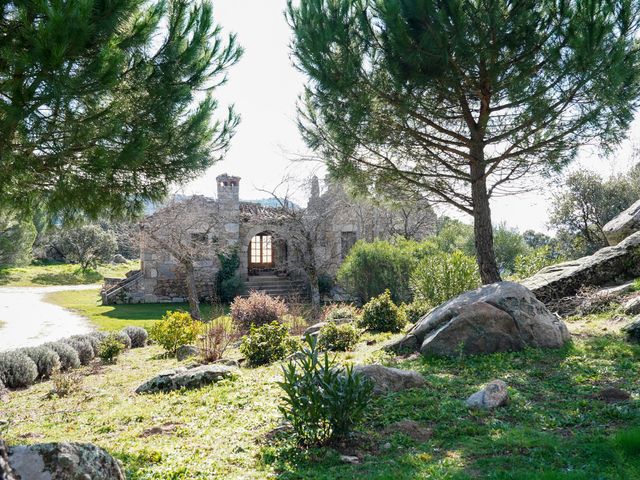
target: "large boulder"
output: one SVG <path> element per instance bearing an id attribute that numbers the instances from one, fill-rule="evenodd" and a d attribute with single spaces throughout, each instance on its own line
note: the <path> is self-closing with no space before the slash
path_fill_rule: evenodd
<path id="1" fill-rule="evenodd" d="M 499 282 L 466 292 L 434 309 L 417 322 L 403 339 L 388 347 L 393 350 L 404 349 L 414 350 L 419 349 L 423 355 L 456 356 L 460 354 L 485 354 L 497 352 L 522 350 L 525 346 L 549 348 L 558 348 L 564 345 L 570 338 L 566 325 L 554 315 L 526 288 L 514 282 Z"/>
<path id="2" fill-rule="evenodd" d="M 619 282 L 640 276 L 640 232 L 636 232 L 617 245 L 603 248 L 592 255 L 575 260 L 554 265 L 543 269 L 533 276 L 523 281 L 522 284 L 528 288 L 543 302 L 574 295 L 584 286 L 599 286 Z"/>
<path id="3" fill-rule="evenodd" d="M 200 355 L 201 351 L 197 346 L 193 345 L 180 345 L 176 351 L 176 357 L 178 361 L 182 361 L 188 358 Z"/>
<path id="4" fill-rule="evenodd" d="M 92 444 L 58 442 L 54 443 L 16 446 L 9 448 L 9 463 L 19 478 L 31 480 L 86 480 L 90 479 L 111 480 L 125 480 L 125 474 L 119 462 L 102 449 Z"/>
<path id="5" fill-rule="evenodd" d="M 0 480 L 17 480 L 14 472 L 9 463 L 8 454 L 8 447 L 4 441 L 0 437 Z"/>
<path id="6" fill-rule="evenodd" d="M 373 383 L 373 393 L 379 395 L 391 392 L 396 392 L 412 388 L 419 388 L 424 387 L 426 383 L 423 377 L 419 372 L 407 370 L 398 369 L 375 364 L 377 365 L 360 365 L 354 367 L 354 371 L 368 379 Z"/>
<path id="7" fill-rule="evenodd" d="M 140 385 L 135 391 L 138 394 L 144 393 L 167 392 L 184 388 L 190 389 L 202 387 L 236 375 L 237 368 L 227 366 L 218 364 L 204 365 L 189 368 L 184 367 L 169 371 L 163 372 Z"/>
<path id="8" fill-rule="evenodd" d="M 631 235 L 639 231 L 640 231 L 640 200 L 639 200 L 633 204 L 633 205 L 610 221 L 603 227 L 603 232 L 609 244 L 613 246 L 618 244 Z"/>

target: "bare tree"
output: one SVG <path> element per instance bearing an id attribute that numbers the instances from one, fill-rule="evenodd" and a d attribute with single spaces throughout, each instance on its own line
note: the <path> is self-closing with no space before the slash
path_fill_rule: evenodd
<path id="1" fill-rule="evenodd" d="M 196 281 L 196 262 L 206 259 L 215 259 L 218 254 L 223 253 L 230 247 L 216 236 L 214 232 L 223 231 L 223 219 L 218 202 L 212 199 L 200 196 L 194 196 L 180 201 L 173 201 L 160 211 L 146 218 L 141 224 L 141 229 L 143 237 L 171 255 L 184 270 L 185 278 L 185 285 L 191 316 L 195 319 L 200 320 L 199 294 Z"/>

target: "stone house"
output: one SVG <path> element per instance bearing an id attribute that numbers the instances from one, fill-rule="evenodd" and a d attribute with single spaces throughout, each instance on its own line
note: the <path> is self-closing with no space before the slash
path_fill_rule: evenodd
<path id="1" fill-rule="evenodd" d="M 216 289 L 216 275 L 220 268 L 219 252 L 237 251 L 240 262 L 237 274 L 246 282 L 246 290 L 265 290 L 270 293 L 285 296 L 296 293 L 304 294 L 306 281 L 300 258 L 292 244 L 290 222 L 279 207 L 271 207 L 258 203 L 240 201 L 240 178 L 224 174 L 217 177 L 217 199 L 198 196 L 169 204 L 148 217 L 140 225 L 140 270 L 130 272 L 125 280 L 106 279 L 102 293 L 103 303 L 129 303 L 182 302 L 186 296 L 186 274 L 183 263 L 176 258 L 189 249 L 198 248 L 193 264 L 194 276 L 199 296 L 204 299 L 212 298 Z M 360 239 L 372 240 L 388 238 L 398 233 L 396 226 L 408 221 L 399 214 L 361 201 L 353 201 L 340 185 L 332 184 L 321 195 L 318 178 L 314 177 L 310 187 L 311 192 L 307 206 L 300 214 L 309 216 L 315 211 L 321 219 L 317 226 L 323 230 L 317 238 L 316 254 L 321 260 L 323 273 L 333 275 L 352 246 Z M 424 223 L 416 237 L 420 238 L 433 233 L 436 217 L 429 206 L 419 212 Z"/>

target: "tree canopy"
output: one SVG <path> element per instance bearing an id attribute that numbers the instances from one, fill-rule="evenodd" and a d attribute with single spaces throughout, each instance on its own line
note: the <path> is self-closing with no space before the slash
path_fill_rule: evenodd
<path id="1" fill-rule="evenodd" d="M 308 144 L 320 154 L 333 175 L 349 178 L 364 191 L 384 185 L 430 195 L 433 201 L 445 202 L 473 216 L 476 248 L 481 276 L 485 283 L 500 279 L 494 249 L 489 201 L 492 196 L 512 193 L 527 175 L 559 171 L 574 157 L 579 146 L 590 141 L 607 148 L 618 143 L 631 122 L 640 92 L 640 52 L 636 38 L 640 19 L 639 4 L 636 0 L 601 1 L 527 0 L 522 1 L 490 0 L 289 0 L 287 16 L 294 33 L 292 49 L 297 67 L 310 78 L 299 107 L 299 126 Z"/>
<path id="2" fill-rule="evenodd" d="M 203 171 L 218 159 L 227 147 L 239 119 L 231 107 L 218 121 L 212 118 L 218 106 L 211 93 L 225 81 L 225 72 L 242 55 L 234 36 L 225 37 L 214 21 L 210 2 L 123 0 L 95 0 L 56 2 L 43 2 L 32 0 L 1 1 L 0 48 L 0 203 L 29 209 L 39 207 L 58 213 L 81 212 L 94 217 L 103 212 L 116 216 L 140 210 L 145 201 L 163 198 L 171 182 L 182 182 Z"/>

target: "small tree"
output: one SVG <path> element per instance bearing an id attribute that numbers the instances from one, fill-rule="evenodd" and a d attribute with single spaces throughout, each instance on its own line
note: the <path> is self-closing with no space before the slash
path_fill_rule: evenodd
<path id="1" fill-rule="evenodd" d="M 58 250 L 62 252 L 67 261 L 79 264 L 82 270 L 86 270 L 90 267 L 96 267 L 99 262 L 105 262 L 110 260 L 114 254 L 117 248 L 117 242 L 113 233 L 103 230 L 100 226 L 93 224 L 75 226 L 64 228 L 60 233 L 56 243 Z"/>
<path id="2" fill-rule="evenodd" d="M 0 210 L 0 266 L 5 265 L 18 265 L 26 263 L 31 259 L 33 245 L 37 234 L 36 229 L 32 221 L 28 219 L 24 219 L 7 210 Z"/>
<path id="3" fill-rule="evenodd" d="M 217 255 L 224 253 L 233 248 L 215 235 L 217 232 L 224 231 L 223 219 L 218 202 L 201 196 L 193 196 L 182 200 L 174 199 L 164 208 L 158 212 L 146 218 L 141 224 L 141 228 L 144 242 L 154 244 L 171 255 L 183 270 L 185 281 L 185 287 L 192 317 L 197 320 L 201 320 L 200 299 L 196 281 L 196 262 L 203 259 L 215 260 Z"/>

